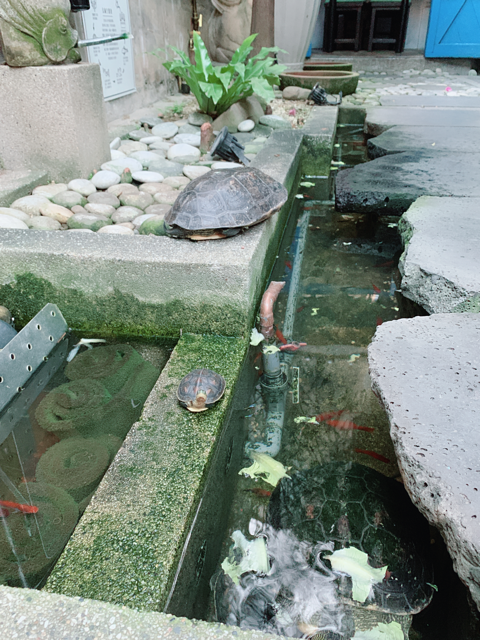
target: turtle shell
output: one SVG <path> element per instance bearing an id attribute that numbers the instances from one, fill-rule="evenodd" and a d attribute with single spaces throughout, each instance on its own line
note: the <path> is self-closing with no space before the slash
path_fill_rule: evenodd
<path id="1" fill-rule="evenodd" d="M 165 222 L 169 225 L 185 230 L 183 235 L 192 235 L 191 232 L 241 228 L 254 225 L 266 219 L 281 208 L 288 198 L 288 192 L 280 183 L 256 168 L 246 168 L 242 169 L 213 170 L 189 183 L 176 200 L 170 211 L 165 217 Z"/>
<path id="2" fill-rule="evenodd" d="M 208 369 L 195 369 L 185 376 L 180 383 L 177 392 L 177 397 L 180 403 L 185 407 L 190 408 L 199 393 L 205 393 L 207 397 L 205 405 L 205 408 L 209 408 L 222 397 L 225 390 L 225 380 L 220 374 Z"/>
<path id="3" fill-rule="evenodd" d="M 313 544 L 333 542 L 335 550 L 352 546 L 368 554 L 369 564 L 376 568 L 388 565 L 387 577 L 380 583 L 373 584 L 373 595 L 362 604 L 352 600 L 352 604 L 393 614 L 414 614 L 425 608 L 433 598 L 433 575 L 429 553 L 429 532 L 427 522 L 413 505 L 402 485 L 372 469 L 352 462 L 332 462 L 296 474 L 289 478 L 283 478 L 272 495 L 268 508 L 267 522 L 277 529 L 291 529 L 299 539 Z M 351 601 L 352 589 L 351 577 L 342 575 L 338 587 L 340 595 Z"/>

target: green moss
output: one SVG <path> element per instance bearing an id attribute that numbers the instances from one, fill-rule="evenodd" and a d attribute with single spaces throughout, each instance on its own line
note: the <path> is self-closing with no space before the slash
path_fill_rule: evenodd
<path id="1" fill-rule="evenodd" d="M 311 175 L 328 175 L 330 170 L 330 166 L 332 155 L 334 135 L 326 137 L 310 135 L 306 135 L 303 140 L 302 155 L 302 169 L 304 174 Z"/>
<path id="2" fill-rule="evenodd" d="M 49 281 L 37 277 L 28 272 L 17 276 L 14 281 L 0 287 L 0 298 L 3 304 L 11 310 L 19 326 L 24 325 L 49 302 L 57 303 L 70 327 L 81 333 L 95 333 L 104 337 L 141 336 L 154 336 L 177 337 L 181 329 L 200 334 L 213 334 L 231 336 L 246 335 L 252 322 L 253 310 L 231 305 L 218 306 L 205 301 L 200 304 L 178 300 L 163 304 L 141 302 L 135 296 L 124 294 L 116 290 L 106 296 L 94 298 L 72 288 L 55 288 Z"/>
<path id="3" fill-rule="evenodd" d="M 401 236 L 404 247 L 408 245 L 414 233 L 414 227 L 405 215 L 399 219 L 398 226 L 398 230 Z"/>
<path id="4" fill-rule="evenodd" d="M 171 358 L 145 407 L 143 417 L 131 432 L 113 467 L 107 472 L 95 499 L 88 508 L 47 583 L 46 590 L 68 595 L 87 597 L 144 610 L 163 610 L 171 587 L 180 555 L 206 481 L 224 423 L 228 414 L 235 386 L 249 343 L 242 339 L 184 334 L 178 343 Z M 211 409 L 198 415 L 181 408 L 176 399 L 176 389 L 181 378 L 196 367 L 212 368 L 226 378 L 225 396 Z"/>

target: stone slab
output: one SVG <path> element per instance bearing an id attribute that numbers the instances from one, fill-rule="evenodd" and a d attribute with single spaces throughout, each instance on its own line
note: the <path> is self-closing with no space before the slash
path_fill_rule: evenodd
<path id="1" fill-rule="evenodd" d="M 44 170 L 4 170 L 0 169 L 0 207 L 9 207 L 16 199 L 30 194 L 35 187 L 45 183 L 47 180 L 47 172 Z"/>
<path id="2" fill-rule="evenodd" d="M 336 179 L 336 208 L 343 212 L 376 213 L 383 215 L 398 215 L 405 212 L 417 198 L 424 195 L 441 196 L 480 196 L 480 159 L 478 155 L 469 154 L 467 159 L 464 153 L 447 153 L 436 154 L 410 151 L 385 156 L 346 170 L 340 171 Z"/>
<path id="3" fill-rule="evenodd" d="M 239 336 L 248 333 L 268 273 L 274 261 L 291 204 L 287 203 L 282 210 L 263 223 L 235 237 L 222 240 L 194 242 L 163 237 L 138 235 L 133 237 L 88 234 L 6 231 L 0 236 L 0 298 L 13 312 L 20 325 L 26 322 L 48 302 L 55 299 L 71 327 L 101 335 L 153 335 L 178 336 L 181 329 L 194 333 Z M 288 131 L 273 135 L 252 163 L 282 182 L 290 191 L 298 170 L 301 156 L 302 136 L 300 132 Z"/>
<path id="4" fill-rule="evenodd" d="M 389 416 L 391 434 L 405 486 L 414 503 L 443 536 L 459 577 L 467 585 L 476 604 L 480 609 L 480 430 L 476 428 L 479 416 L 480 352 L 477 347 L 480 330 L 480 314 L 437 314 L 430 317 L 419 317 L 386 322 L 378 328 L 369 349 L 369 363 L 373 389 Z"/>
<path id="5" fill-rule="evenodd" d="M 432 154 L 453 152 L 460 153 L 478 153 L 480 148 L 480 128 L 472 127 L 427 127 L 405 126 L 394 126 L 378 136 L 367 140 L 368 152 L 371 159 L 394 153 L 421 150 Z"/>
<path id="6" fill-rule="evenodd" d="M 314 106 L 302 130 L 304 134 L 304 145 L 302 165 L 303 172 L 308 175 L 325 176 L 329 175 L 334 141 L 338 119 L 339 109 L 337 106 L 325 106 Z"/>
<path id="7" fill-rule="evenodd" d="M 9 169 L 33 169 L 46 171 L 50 180 L 65 181 L 76 178 L 88 178 L 89 174 L 110 158 L 110 152 L 99 65 L 82 63 L 74 65 L 49 65 L 42 67 L 11 68 L 5 65 L 0 67 L 0 160 L 0 164 Z"/>
<path id="8" fill-rule="evenodd" d="M 366 133 L 375 136 L 396 125 L 418 126 L 425 127 L 442 127 L 447 126 L 452 127 L 480 127 L 480 112 L 475 109 L 464 109 L 405 107 L 368 107 L 365 123 L 365 129 Z"/>
<path id="9" fill-rule="evenodd" d="M 392 95 L 390 96 L 380 96 L 379 99 L 382 106 L 389 107 L 395 106 L 400 107 L 429 107 L 462 109 L 469 108 L 480 108 L 480 96 L 436 96 L 400 95 Z M 419 85 L 420 90 L 426 87 Z"/>
<path id="10" fill-rule="evenodd" d="M 402 217 L 399 227 L 405 246 L 405 250 L 400 261 L 399 268 L 402 275 L 401 289 L 404 295 L 418 303 L 430 313 L 436 313 L 460 311 L 480 311 L 480 198 L 456 198 L 420 197 Z"/>
<path id="11" fill-rule="evenodd" d="M 244 631 L 239 628 L 176 617 L 160 613 L 142 612 L 93 600 L 67 597 L 40 591 L 0 586 L 0 606 L 3 612 L 0 627 L 3 639 L 31 640 L 33 629 L 36 637 L 51 640 L 163 640 L 278 640 L 278 636 L 267 634 L 253 630 Z"/>
<path id="12" fill-rule="evenodd" d="M 224 532 L 215 530 L 215 523 L 222 518 L 210 508 L 209 518 L 196 516 L 200 497 L 205 502 L 214 498 L 217 506 L 228 514 L 228 499 L 242 461 L 244 434 L 235 421 L 233 430 L 227 433 L 223 426 L 229 413 L 235 387 L 248 345 L 247 340 L 185 334 L 180 340 L 145 404 L 140 421 L 133 426 L 95 494 L 48 580 L 45 590 L 65 595 L 92 598 L 143 610 L 176 612 L 191 617 L 196 584 L 200 582 L 197 563 L 202 543 L 205 548 L 202 563 L 205 568 L 206 589 L 218 558 L 215 540 L 219 541 Z M 225 377 L 226 390 L 222 400 L 213 408 L 202 414 L 191 413 L 179 405 L 175 394 L 181 379 L 190 371 L 199 367 L 212 369 Z M 175 572 L 186 564 L 189 568 L 179 610 L 171 610 L 175 589 L 182 589 Z M 211 518 L 209 534 L 197 535 L 190 530 L 192 523 Z M 205 492 L 206 477 L 220 469 L 215 488 Z"/>

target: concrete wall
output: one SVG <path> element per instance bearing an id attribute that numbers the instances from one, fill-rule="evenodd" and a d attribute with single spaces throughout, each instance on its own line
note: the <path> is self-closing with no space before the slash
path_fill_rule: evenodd
<path id="1" fill-rule="evenodd" d="M 182 50 L 188 51 L 191 24 L 192 4 L 191 0 L 130 0 L 131 29 L 134 36 L 133 42 L 135 70 L 136 92 L 127 96 L 106 102 L 107 119 L 110 121 L 121 117 L 153 102 L 177 89 L 174 78 L 162 65 L 160 59 L 147 53 L 159 47 L 164 48 L 170 44 Z M 81 19 L 77 13 L 76 20 L 77 29 L 82 32 Z"/>

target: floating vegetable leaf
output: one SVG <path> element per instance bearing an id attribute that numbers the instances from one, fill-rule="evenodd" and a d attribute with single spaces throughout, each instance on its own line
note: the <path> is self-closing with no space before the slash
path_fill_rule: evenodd
<path id="1" fill-rule="evenodd" d="M 319 310 L 319 308 L 312 308 L 312 311 L 311 316 L 316 316 Z"/>
<path id="2" fill-rule="evenodd" d="M 368 555 L 354 547 L 350 547 L 337 550 L 332 555 L 324 557 L 328 558 L 334 570 L 339 572 L 348 574 L 352 579 L 352 598 L 359 602 L 365 602 L 369 595 L 373 583 L 381 582 L 384 579 L 387 567 L 375 568 L 371 567 L 368 563 Z"/>
<path id="3" fill-rule="evenodd" d="M 294 422 L 298 424 L 301 423 L 311 423 L 318 424 L 318 423 L 315 417 L 309 418 L 310 417 L 301 416 L 300 417 L 296 417 L 294 420 Z"/>
<path id="4" fill-rule="evenodd" d="M 274 345 L 272 345 L 264 347 L 263 352 L 265 354 L 272 354 L 276 352 L 280 351 L 280 349 Z"/>
<path id="5" fill-rule="evenodd" d="M 301 181 L 300 186 L 307 187 L 311 187 L 315 186 L 315 183 L 310 182 L 306 181 L 307 182 L 302 182 Z"/>
<path id="6" fill-rule="evenodd" d="M 245 474 L 252 478 L 263 477 L 266 482 L 275 487 L 282 477 L 289 477 L 285 466 L 268 455 L 263 453 L 258 453 L 254 451 L 250 451 L 248 454 L 254 462 L 250 467 L 241 469 L 238 475 Z"/>
<path id="7" fill-rule="evenodd" d="M 369 630 L 356 632 L 352 640 L 404 640 L 404 635 L 401 627 L 398 622 L 393 621 L 389 623 L 380 623 L 375 627 Z"/>
<path id="8" fill-rule="evenodd" d="M 360 355 L 358 354 L 352 354 L 349 358 L 349 362 L 352 363 L 353 363 L 358 359 L 360 358 Z"/>
<path id="9" fill-rule="evenodd" d="M 439 590 L 437 585 L 430 583 L 427 582 L 426 584 L 436 591 L 437 593 L 438 591 Z"/>
<path id="10" fill-rule="evenodd" d="M 264 538 L 257 538 L 251 541 L 247 540 L 241 531 L 237 530 L 232 533 L 232 537 L 234 544 L 230 550 L 229 555 L 222 563 L 222 568 L 226 574 L 230 576 L 234 583 L 238 585 L 240 576 L 244 573 L 252 571 L 260 573 L 267 573 L 270 569 L 268 559 L 266 546 Z"/>
<path id="11" fill-rule="evenodd" d="M 251 334 L 250 345 L 255 346 L 259 344 L 264 340 L 264 336 L 254 327 L 251 332 Z"/>
<path id="12" fill-rule="evenodd" d="M 394 228 L 398 227 L 398 224 L 396 223 L 390 223 L 389 225 L 388 223 L 388 228 Z"/>
<path id="13" fill-rule="evenodd" d="M 303 199 L 304 197 L 302 194 L 298 194 L 294 197 L 298 199 Z"/>

